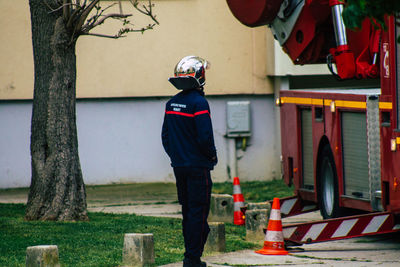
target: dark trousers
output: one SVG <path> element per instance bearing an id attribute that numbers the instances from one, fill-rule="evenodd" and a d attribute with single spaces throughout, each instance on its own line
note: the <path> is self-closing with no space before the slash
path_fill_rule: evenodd
<path id="1" fill-rule="evenodd" d="M 210 171 L 206 168 L 182 167 L 175 167 L 174 172 L 176 179 L 176 183 L 179 203 L 182 205 L 182 214 L 183 218 L 182 223 L 182 227 L 185 246 L 185 257 L 197 259 L 201 257 L 207 238 L 209 231 L 209 226 L 207 222 L 210 206 L 210 201 L 212 182 L 210 175 Z"/>

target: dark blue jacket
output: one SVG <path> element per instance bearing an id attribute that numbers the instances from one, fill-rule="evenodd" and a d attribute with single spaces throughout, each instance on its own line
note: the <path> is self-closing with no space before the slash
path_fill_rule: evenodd
<path id="1" fill-rule="evenodd" d="M 204 92 L 195 89 L 181 91 L 167 102 L 162 130 L 162 143 L 165 150 L 171 160 L 171 167 L 205 167 L 211 170 L 217 162 L 216 148 L 214 144 L 213 131 L 210 114 L 209 106 L 207 101 L 204 97 Z"/>

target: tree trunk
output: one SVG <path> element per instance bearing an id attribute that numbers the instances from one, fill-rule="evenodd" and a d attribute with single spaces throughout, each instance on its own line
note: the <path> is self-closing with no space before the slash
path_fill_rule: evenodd
<path id="1" fill-rule="evenodd" d="M 79 161 L 75 106 L 76 102 L 76 65 L 75 42 L 71 43 L 71 33 L 66 30 L 62 15 L 62 10 L 53 10 L 49 7 L 55 1 L 43 0 L 29 0 L 30 5 L 35 75 L 33 107 L 31 130 L 31 143 L 32 177 L 25 218 L 29 220 L 63 220 L 67 221 L 82 220 L 87 220 L 86 192 Z"/>

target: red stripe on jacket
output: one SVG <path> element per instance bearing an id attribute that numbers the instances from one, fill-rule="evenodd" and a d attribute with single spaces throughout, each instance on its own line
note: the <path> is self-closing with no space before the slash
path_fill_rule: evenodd
<path id="1" fill-rule="evenodd" d="M 186 113 L 174 111 L 166 111 L 166 115 L 167 114 L 179 115 L 189 117 L 194 117 L 198 115 L 207 114 L 211 115 L 210 114 L 208 110 L 202 110 L 204 111 L 199 111 L 193 114 Z"/>

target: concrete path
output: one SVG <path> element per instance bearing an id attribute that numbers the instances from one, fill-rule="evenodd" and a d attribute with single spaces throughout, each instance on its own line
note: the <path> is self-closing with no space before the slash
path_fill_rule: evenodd
<path id="1" fill-rule="evenodd" d="M 290 251 L 290 255 L 282 256 L 268 256 L 258 254 L 251 250 L 247 250 L 216 255 L 203 257 L 203 261 L 207 262 L 208 266 L 214 267 L 221 266 L 305 266 L 353 266 L 357 267 L 366 266 L 377 266 L 400 267 L 400 235 L 397 235 L 397 241 L 390 236 L 373 237 L 353 239 L 344 241 L 338 241 L 304 245 L 298 252 Z M 165 265 L 163 267 L 182 267 L 182 262 Z"/>
<path id="2" fill-rule="evenodd" d="M 147 216 L 164 217 L 181 218 L 181 208 L 179 204 L 136 204 L 138 205 L 106 206 L 90 206 L 89 204 L 88 210 L 91 212 L 119 213 L 124 213 L 140 215 Z"/>

